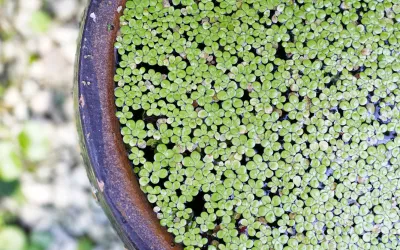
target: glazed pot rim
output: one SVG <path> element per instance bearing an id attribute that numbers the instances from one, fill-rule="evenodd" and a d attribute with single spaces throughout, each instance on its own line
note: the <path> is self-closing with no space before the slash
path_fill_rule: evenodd
<path id="1" fill-rule="evenodd" d="M 128 249 L 136 249 L 145 250 L 149 249 L 172 250 L 182 249 L 182 245 L 174 244 L 173 236 L 167 232 L 166 228 L 162 227 L 145 195 L 142 191 L 128 159 L 127 152 L 120 133 L 120 124 L 115 114 L 116 108 L 114 94 L 115 84 L 113 80 L 115 69 L 115 61 L 114 44 L 119 26 L 119 18 L 127 0 L 91 0 L 85 12 L 83 19 L 76 58 L 76 70 L 74 84 L 74 101 L 77 127 L 82 155 L 94 195 L 106 213 L 114 228 Z"/>

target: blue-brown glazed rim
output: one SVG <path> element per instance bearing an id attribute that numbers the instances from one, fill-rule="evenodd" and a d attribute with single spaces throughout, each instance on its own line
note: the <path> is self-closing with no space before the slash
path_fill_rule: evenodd
<path id="1" fill-rule="evenodd" d="M 114 228 L 124 243 L 127 249 L 151 250 L 175 250 L 182 249 L 182 245 L 174 244 L 173 236 L 167 232 L 166 228 L 162 227 L 140 187 L 129 161 L 125 147 L 123 143 L 118 120 L 115 115 L 116 109 L 114 95 L 114 87 L 115 55 L 113 45 L 119 29 L 119 18 L 122 13 L 126 0 L 91 0 L 85 12 L 82 23 L 76 60 L 76 70 L 74 84 L 74 98 L 77 127 L 82 155 L 90 182 L 93 188 L 93 194 L 106 213 Z"/>

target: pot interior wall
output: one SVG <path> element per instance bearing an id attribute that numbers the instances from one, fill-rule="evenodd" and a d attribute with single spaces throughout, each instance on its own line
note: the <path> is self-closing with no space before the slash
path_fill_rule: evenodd
<path id="1" fill-rule="evenodd" d="M 122 140 L 119 123 L 115 115 L 116 109 L 114 95 L 115 84 L 113 80 L 115 68 L 114 42 L 119 28 L 119 18 L 122 13 L 126 0 L 107 1 L 103 0 L 92 0 L 86 11 L 77 56 L 77 68 L 74 88 L 77 125 L 79 134 L 82 152 L 89 178 L 93 186 L 94 194 L 102 206 L 111 222 L 128 249 L 163 249 L 168 250 L 182 249 L 181 245 L 174 244 L 173 237 L 161 226 L 145 196 L 141 190 L 127 156 L 127 152 Z"/>

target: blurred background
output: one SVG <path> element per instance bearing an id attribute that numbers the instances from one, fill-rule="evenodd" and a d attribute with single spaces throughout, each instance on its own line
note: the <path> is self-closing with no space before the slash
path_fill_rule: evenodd
<path id="1" fill-rule="evenodd" d="M 91 194 L 91 189 L 81 160 L 75 126 L 72 93 L 74 65 L 79 26 L 87 0 L 0 0 L 0 250 L 119 250 L 123 248 L 100 207 L 95 202 Z"/>

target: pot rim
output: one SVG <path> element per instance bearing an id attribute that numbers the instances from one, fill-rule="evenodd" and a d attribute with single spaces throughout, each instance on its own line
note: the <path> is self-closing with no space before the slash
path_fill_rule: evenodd
<path id="1" fill-rule="evenodd" d="M 74 104 L 77 127 L 82 156 L 92 188 L 93 195 L 102 207 L 114 228 L 124 243 L 127 249 L 136 249 L 145 250 L 149 249 L 170 250 L 182 249 L 181 245 L 174 243 L 174 238 L 160 223 L 141 189 L 128 158 L 126 149 L 120 133 L 120 123 L 115 115 L 116 111 L 114 92 L 115 84 L 113 79 L 115 70 L 115 55 L 113 45 L 119 29 L 119 18 L 122 14 L 123 8 L 127 0 L 106 1 L 102 0 L 91 0 L 88 5 L 83 16 L 76 57 L 74 88 Z"/>

